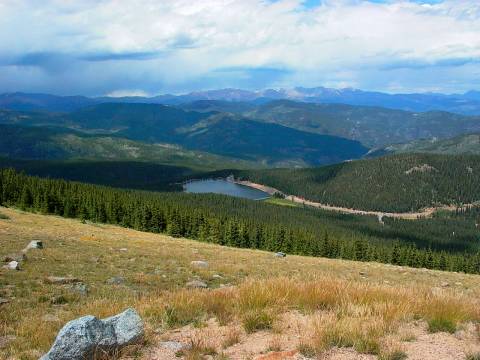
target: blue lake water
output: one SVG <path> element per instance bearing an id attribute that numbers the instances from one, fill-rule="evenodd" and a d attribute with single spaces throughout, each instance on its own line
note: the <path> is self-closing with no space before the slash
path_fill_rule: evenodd
<path id="1" fill-rule="evenodd" d="M 269 194 L 262 191 L 245 186 L 237 184 L 224 180 L 197 180 L 190 182 L 186 183 L 184 188 L 185 192 L 192 193 L 212 193 L 221 194 L 244 198 L 256 200 L 264 198 L 269 197 Z"/>

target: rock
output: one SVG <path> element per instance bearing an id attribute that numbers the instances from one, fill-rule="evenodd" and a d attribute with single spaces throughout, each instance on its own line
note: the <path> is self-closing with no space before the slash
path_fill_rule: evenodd
<path id="1" fill-rule="evenodd" d="M 161 342 L 159 345 L 164 348 L 172 351 L 176 353 L 181 351 L 184 350 L 188 350 L 191 346 L 187 345 L 189 344 L 184 344 L 180 342 L 176 341 L 164 341 L 166 342 Z"/>
<path id="2" fill-rule="evenodd" d="M 191 266 L 198 268 L 207 268 L 209 265 L 210 264 L 206 261 L 191 261 Z"/>
<path id="3" fill-rule="evenodd" d="M 79 283 L 70 284 L 68 287 L 71 291 L 79 294 L 83 296 L 89 295 L 88 294 L 88 286 L 82 282 L 77 282 Z"/>
<path id="4" fill-rule="evenodd" d="M 109 278 L 106 282 L 109 285 L 120 285 L 124 283 L 125 283 L 125 278 L 124 278 L 120 276 L 117 276 Z"/>
<path id="5" fill-rule="evenodd" d="M 120 314 L 101 320 L 108 326 L 112 326 L 114 330 L 116 337 L 116 346 L 121 347 L 133 344 L 139 341 L 142 336 L 144 331 L 143 326 L 143 321 L 135 310 L 130 308 Z"/>
<path id="6" fill-rule="evenodd" d="M 126 248 L 121 248 L 120 247 L 119 251 L 125 252 L 129 250 Z"/>
<path id="7" fill-rule="evenodd" d="M 70 284 L 74 283 L 81 282 L 81 280 L 77 278 L 71 277 L 63 277 L 51 276 L 47 276 L 49 277 L 45 278 L 45 282 L 51 284 Z"/>
<path id="8" fill-rule="evenodd" d="M 447 282 L 443 282 L 439 285 L 442 287 L 448 287 L 451 285 Z"/>
<path id="9" fill-rule="evenodd" d="M 2 267 L 8 270 L 20 270 L 20 266 L 18 261 L 11 261 L 7 264 Z"/>
<path id="10" fill-rule="evenodd" d="M 199 280 L 195 280 L 188 282 L 186 285 L 186 287 L 191 288 L 208 288 L 208 284 Z"/>
<path id="11" fill-rule="evenodd" d="M 25 261 L 27 258 L 27 256 L 23 253 L 19 254 L 10 254 L 6 256 L 5 255 L 4 262 L 10 263 L 8 262 L 16 261 L 19 263 Z"/>
<path id="12" fill-rule="evenodd" d="M 42 241 L 31 241 L 25 248 L 23 251 L 26 252 L 31 249 L 42 249 L 44 248 L 43 243 Z"/>
<path id="13" fill-rule="evenodd" d="M 4 298 L 0 298 L 0 306 L 4 304 L 6 304 L 10 302 L 9 300 Z"/>
<path id="14" fill-rule="evenodd" d="M 68 322 L 59 332 L 52 347 L 48 353 L 43 356 L 40 360 L 73 360 L 94 359 L 96 353 L 102 354 L 103 352 L 115 351 L 124 346 L 136 343 L 143 337 L 144 331 L 143 321 L 135 310 L 128 309 L 121 314 L 102 320 L 90 315 L 85 316 Z"/>
<path id="15" fill-rule="evenodd" d="M 62 295 L 57 295 L 59 296 L 54 296 L 50 299 L 50 303 L 53 305 L 62 305 L 68 303 L 68 299 L 64 296 Z"/>
<path id="16" fill-rule="evenodd" d="M 10 335 L 6 335 L 8 336 L 0 336 L 0 349 L 6 348 L 12 341 L 16 340 L 16 336 Z"/>
<path id="17" fill-rule="evenodd" d="M 364 276 L 366 275 L 366 273 L 362 271 L 361 272 L 360 270 L 359 275 Z"/>
<path id="18" fill-rule="evenodd" d="M 282 258 L 286 257 L 286 254 L 282 252 L 277 252 L 273 255 L 276 257 Z"/>
<path id="19" fill-rule="evenodd" d="M 47 314 L 43 316 L 42 319 L 45 322 L 58 322 L 61 320 L 55 315 L 51 314 Z"/>
<path id="20" fill-rule="evenodd" d="M 216 274 L 212 275 L 212 278 L 215 279 L 223 279 L 223 277 L 222 276 L 218 274 Z"/>

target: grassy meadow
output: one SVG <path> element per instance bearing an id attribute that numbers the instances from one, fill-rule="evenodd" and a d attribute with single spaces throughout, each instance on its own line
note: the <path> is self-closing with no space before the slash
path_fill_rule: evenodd
<path id="1" fill-rule="evenodd" d="M 190 350 L 175 355 L 188 359 L 202 359 L 208 356 L 219 359 L 236 359 L 234 348 L 256 334 L 266 334 L 271 338 L 262 353 L 283 349 L 280 338 L 287 330 L 283 325 L 285 315 L 303 319 L 295 324 L 297 337 L 289 349 L 308 358 L 319 357 L 335 349 L 348 348 L 356 354 L 365 354 L 381 359 L 402 359 L 405 354 L 404 343 L 415 341 L 415 337 L 403 330 L 412 324 L 420 324 L 429 333 L 455 334 L 475 327 L 480 318 L 480 276 L 380 264 L 296 256 L 277 258 L 265 251 L 237 249 L 112 226 L 22 212 L 14 209 L 0 208 L 0 256 L 17 253 L 32 240 L 42 240 L 45 246 L 43 250 L 30 250 L 20 271 L 0 269 L 0 297 L 9 300 L 0 306 L 0 339 L 8 337 L 9 341 L 0 346 L 0 359 L 35 359 L 48 350 L 60 328 L 69 320 L 88 314 L 105 317 L 118 313 L 128 307 L 138 309 L 146 324 L 145 344 L 129 349 L 116 357 L 154 359 L 151 355 L 160 340 L 185 327 L 195 329 L 197 335 L 209 329 L 212 319 L 225 330 L 220 344 L 192 340 Z M 68 276 L 77 278 L 88 287 L 88 295 L 68 286 L 45 283 L 46 276 Z M 208 289 L 189 289 L 186 284 L 193 280 L 200 280 L 208 284 Z M 206 269 L 192 266 L 191 261 L 208 261 Z M 477 338 L 464 357 L 475 355 Z M 118 284 L 111 284 L 109 278 L 121 279 Z"/>

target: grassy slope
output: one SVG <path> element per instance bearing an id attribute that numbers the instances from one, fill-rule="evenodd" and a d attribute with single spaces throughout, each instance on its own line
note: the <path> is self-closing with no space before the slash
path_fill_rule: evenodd
<path id="1" fill-rule="evenodd" d="M 373 210 L 405 212 L 442 204 L 471 203 L 480 200 L 480 156 L 453 156 L 426 154 L 404 154 L 373 159 L 348 162 L 325 167 L 298 169 L 273 169 L 246 171 L 237 171 L 237 175 L 255 182 L 274 187 L 286 193 L 300 196 L 310 200 L 328 204 L 365 210 Z"/>
<path id="2" fill-rule="evenodd" d="M 31 240 L 42 240 L 47 248 L 30 252 L 21 272 L 0 270 L 1 297 L 10 298 L 10 303 L 3 305 L 0 314 L 0 335 L 14 335 L 18 338 L 0 351 L 1 358 L 35 359 L 49 347 L 57 332 L 67 320 L 86 314 L 92 314 L 103 317 L 111 315 L 131 306 L 139 310 L 147 325 L 147 339 L 156 341 L 154 331 L 161 333 L 191 323 L 199 324 L 213 316 L 228 324 L 240 322 L 245 330 L 254 331 L 262 324 L 258 319 L 267 319 L 266 329 L 274 325 L 282 313 L 296 309 L 304 311 L 312 321 L 321 316 L 324 320 L 335 315 L 337 321 L 328 325 L 331 329 L 317 330 L 310 334 L 308 327 L 303 329 L 314 351 L 321 351 L 331 346 L 330 340 L 340 337 L 349 340 L 359 352 L 383 352 L 380 339 L 388 333 L 397 331 L 400 324 L 416 318 L 424 319 L 430 324 L 444 323 L 454 328 L 459 323 L 480 318 L 478 303 L 480 292 L 478 276 L 388 266 L 377 264 L 292 256 L 282 259 L 274 258 L 270 252 L 235 249 L 130 230 L 119 227 L 83 223 L 56 217 L 22 213 L 14 210 L 1 208 L 0 212 L 11 219 L 0 219 L 0 256 L 18 251 Z M 89 286 L 90 292 L 86 297 L 77 295 L 64 286 L 46 284 L 42 280 L 49 275 L 78 277 Z M 214 289 L 219 288 L 221 284 L 236 284 L 238 287 L 203 291 L 183 289 L 186 282 L 195 278 L 203 279 Z M 118 286 L 107 285 L 106 280 L 113 276 L 123 276 L 126 284 Z M 208 260 L 208 269 L 195 269 L 190 266 L 192 260 Z M 61 306 L 51 304 L 51 299 L 62 296 L 67 302 Z M 434 290 L 444 282 L 451 284 L 452 289 Z M 57 316 L 59 321 L 45 321 L 46 314 Z M 356 329 L 356 325 L 363 324 L 364 330 Z M 215 278 L 213 274 L 220 274 L 223 278 Z"/>

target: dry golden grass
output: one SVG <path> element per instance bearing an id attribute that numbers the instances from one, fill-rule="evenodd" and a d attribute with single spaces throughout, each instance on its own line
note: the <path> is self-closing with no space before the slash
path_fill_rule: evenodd
<path id="1" fill-rule="evenodd" d="M 351 346 L 360 352 L 377 354 L 386 359 L 400 359 L 402 350 L 384 341 L 403 324 L 416 319 L 424 319 L 435 330 L 445 330 L 446 325 L 456 327 L 463 322 L 480 320 L 479 294 L 480 276 L 389 266 L 380 264 L 290 256 L 280 259 L 267 252 L 235 249 L 105 225 L 83 224 L 78 221 L 25 213 L 3 208 L 1 212 L 10 218 L 0 220 L 0 255 L 17 252 L 31 240 L 42 240 L 47 248 L 30 252 L 22 270 L 17 272 L 0 270 L 1 296 L 11 300 L 0 308 L 0 336 L 13 335 L 17 338 L 0 351 L 0 359 L 34 359 L 47 350 L 64 323 L 74 318 L 88 314 L 104 317 L 117 313 L 128 307 L 135 307 L 146 321 L 148 343 L 156 332 L 189 324 L 200 326 L 210 318 L 217 318 L 220 324 L 241 323 L 246 333 L 273 327 L 278 315 L 296 310 L 312 318 L 299 348 L 319 354 L 335 346 Z M 89 295 L 82 296 L 63 286 L 44 283 L 43 279 L 48 275 L 78 277 L 89 286 Z M 197 339 L 188 356 L 192 359 L 213 350 Z M 210 290 L 184 289 L 186 282 L 196 278 L 208 282 Z M 207 260 L 209 268 L 200 270 L 189 266 L 192 260 Z M 125 277 L 123 285 L 107 285 L 106 280 L 114 276 Z M 227 336 L 229 345 L 239 341 L 239 333 Z M 44 321 L 45 314 L 54 314 L 60 321 Z M 59 305 L 52 303 L 52 298 L 63 297 L 66 303 Z M 444 282 L 451 284 L 446 289 L 439 286 Z"/>

